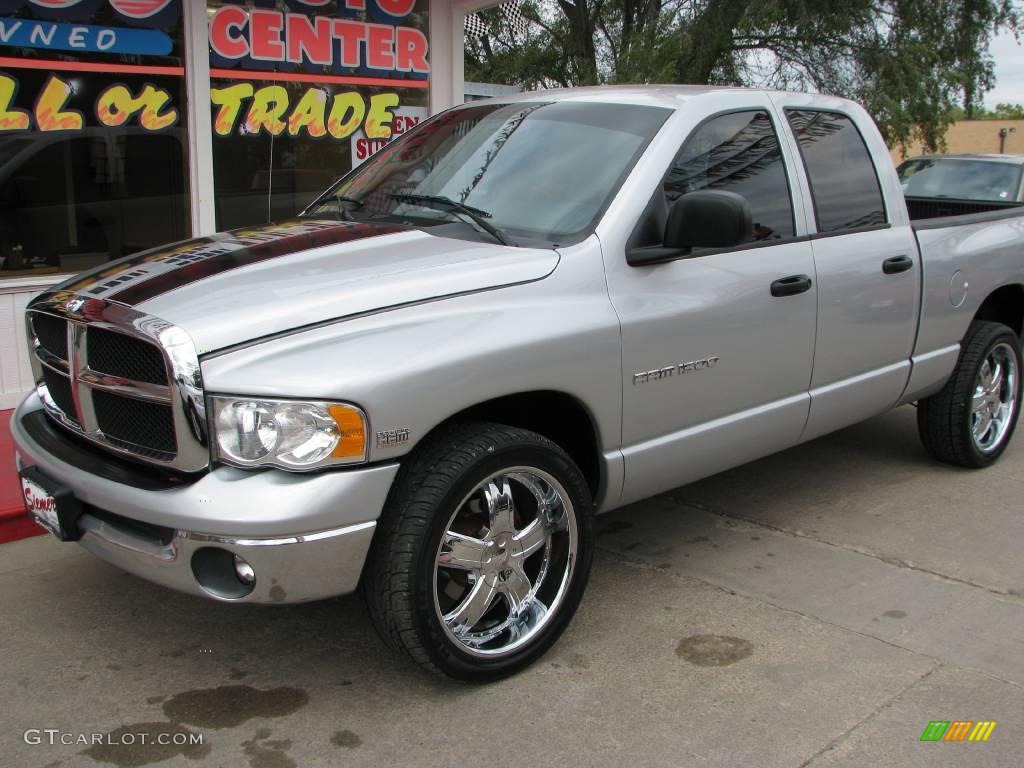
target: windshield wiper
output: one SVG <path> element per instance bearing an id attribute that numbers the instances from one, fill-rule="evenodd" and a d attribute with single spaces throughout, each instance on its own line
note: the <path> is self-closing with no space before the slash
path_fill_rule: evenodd
<path id="1" fill-rule="evenodd" d="M 360 199 L 346 196 L 342 195 L 333 195 L 334 199 L 340 203 L 347 203 L 352 204 L 360 208 L 365 206 L 365 202 Z"/>
<path id="2" fill-rule="evenodd" d="M 405 202 L 455 213 L 460 213 L 467 217 L 502 244 L 508 246 L 513 246 L 516 244 L 501 230 L 490 223 L 485 219 L 492 218 L 492 214 L 481 209 L 469 206 L 444 196 L 425 195 L 410 193 L 397 193 L 390 196 L 400 202 Z"/>
<path id="3" fill-rule="evenodd" d="M 336 218 L 342 221 L 351 220 L 351 218 L 347 208 L 341 204 L 349 204 L 357 208 L 361 208 L 365 206 L 365 202 L 361 199 L 340 195 L 333 195 L 331 199 L 322 201 L 317 207 L 317 210 L 321 210 L 327 205 L 332 202 L 338 202 L 338 209 L 335 213 Z M 307 215 L 317 215 L 315 213 Z"/>

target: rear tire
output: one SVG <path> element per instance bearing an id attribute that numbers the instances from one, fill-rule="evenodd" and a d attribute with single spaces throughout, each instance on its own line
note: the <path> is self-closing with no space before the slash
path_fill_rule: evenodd
<path id="1" fill-rule="evenodd" d="M 941 391 L 919 403 L 917 412 L 919 435 L 928 453 L 939 461 L 969 468 L 988 467 L 1000 457 L 1012 437 L 1018 418 L 1021 393 L 1021 356 L 1020 341 L 1012 329 L 999 323 L 986 321 L 974 321 L 963 341 L 957 365 L 951 377 Z"/>
<path id="2" fill-rule="evenodd" d="M 571 620 L 585 589 L 593 553 L 593 501 L 581 471 L 561 448 L 539 434 L 509 426 L 479 422 L 446 427 L 419 446 L 399 473 L 382 514 L 363 580 L 363 591 L 374 625 L 384 641 L 426 669 L 466 681 L 491 681 L 511 675 L 533 662 L 553 644 Z"/>

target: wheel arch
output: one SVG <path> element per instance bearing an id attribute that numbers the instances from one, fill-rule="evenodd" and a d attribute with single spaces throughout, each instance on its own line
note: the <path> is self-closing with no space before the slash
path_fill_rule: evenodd
<path id="1" fill-rule="evenodd" d="M 605 491 L 607 477 L 600 449 L 601 442 L 597 424 L 590 409 L 578 397 L 556 390 L 535 390 L 496 397 L 470 406 L 448 417 L 432 429 L 431 433 L 453 423 L 465 421 L 488 421 L 526 429 L 542 435 L 558 445 L 570 456 L 580 469 L 595 500 Z"/>
<path id="2" fill-rule="evenodd" d="M 1010 327 L 1020 338 L 1024 329 L 1024 285 L 1018 284 L 1008 284 L 993 290 L 980 305 L 971 321 L 992 321 L 1001 323 Z"/>

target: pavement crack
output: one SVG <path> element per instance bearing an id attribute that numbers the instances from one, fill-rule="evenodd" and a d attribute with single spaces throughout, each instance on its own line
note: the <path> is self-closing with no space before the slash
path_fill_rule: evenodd
<path id="1" fill-rule="evenodd" d="M 958 584 L 985 591 L 1015 603 L 1024 604 L 1024 596 L 1015 592 L 972 580 L 948 575 L 900 558 L 879 554 L 863 547 L 833 542 L 802 531 L 775 525 L 741 515 L 713 508 L 696 502 L 689 501 L 685 504 L 697 510 L 722 518 L 733 520 L 784 535 L 811 541 L 837 549 L 871 558 L 888 565 L 928 575 L 946 582 Z"/>
<path id="2" fill-rule="evenodd" d="M 903 687 L 892 696 L 881 703 L 870 712 L 849 728 L 828 742 L 823 747 L 801 764 L 797 768 L 807 768 L 819 758 L 838 747 L 863 725 L 879 715 L 894 704 L 908 691 L 921 683 L 943 666 L 941 662 L 935 664 L 923 674 Z"/>
<path id="3" fill-rule="evenodd" d="M 846 625 L 837 623 L 791 607 L 774 602 L 760 595 L 723 586 L 705 578 L 687 573 L 677 573 L 668 568 L 643 560 L 632 558 L 620 551 L 600 544 L 595 548 L 625 566 L 667 575 L 671 578 L 690 580 L 729 595 L 738 596 L 763 604 L 783 612 L 867 639 L 875 641 L 895 649 L 932 661 L 936 666 L 943 666 L 960 669 L 981 675 L 994 681 L 1007 684 L 1019 688 L 1024 688 L 1024 684 L 995 675 L 985 670 L 948 661 L 940 657 L 898 643 Z"/>
<path id="4" fill-rule="evenodd" d="M 673 578 L 688 579 L 729 595 L 737 595 L 763 604 L 784 612 L 868 639 L 882 643 L 896 649 L 931 660 L 938 664 L 945 663 L 940 658 L 899 644 L 894 642 L 851 627 L 833 622 L 797 609 L 776 603 L 759 595 L 726 587 L 709 580 L 690 574 L 678 574 L 666 568 L 641 560 L 632 559 L 615 550 L 598 545 L 598 550 L 610 555 L 621 564 L 668 575 Z"/>

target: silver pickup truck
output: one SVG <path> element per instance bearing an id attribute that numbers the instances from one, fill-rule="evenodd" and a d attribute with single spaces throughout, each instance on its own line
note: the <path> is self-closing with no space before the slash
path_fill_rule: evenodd
<path id="1" fill-rule="evenodd" d="M 75 278 L 33 301 L 27 312 L 38 390 L 21 405 L 12 424 L 28 508 L 53 533 L 134 574 L 175 589 L 230 602 L 297 603 L 362 589 L 381 637 L 426 668 L 473 681 L 500 678 L 537 659 L 567 626 L 583 595 L 594 550 L 593 516 L 915 402 L 923 445 L 937 460 L 977 469 L 996 461 L 1013 434 L 1021 391 L 1020 335 L 1024 318 L 1024 218 L 1014 209 L 911 222 L 887 148 L 868 115 L 852 102 L 824 96 L 701 87 L 622 87 L 532 93 L 457 107 L 424 122 L 339 181 L 295 220 L 200 238 L 127 257 Z"/>

